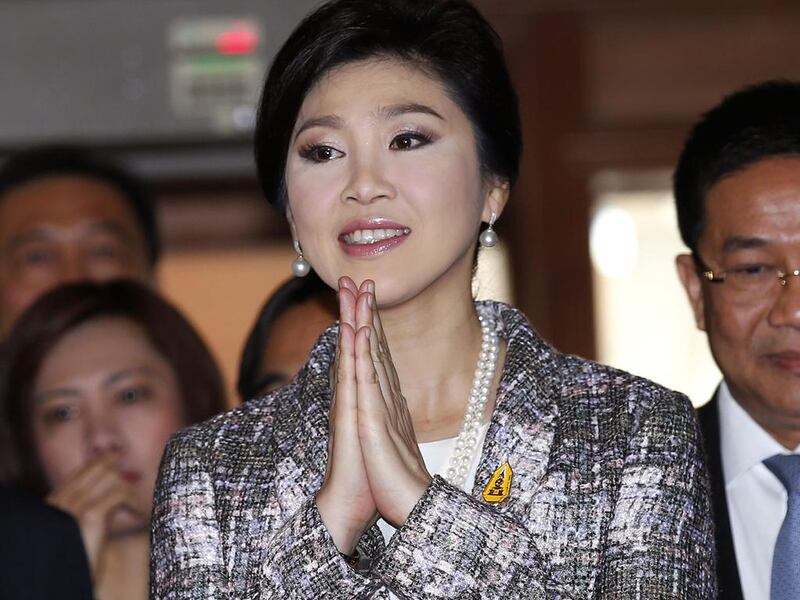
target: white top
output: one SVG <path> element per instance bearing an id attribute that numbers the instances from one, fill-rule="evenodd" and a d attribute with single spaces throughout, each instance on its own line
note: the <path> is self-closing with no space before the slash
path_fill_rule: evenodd
<path id="1" fill-rule="evenodd" d="M 428 471 L 432 475 L 444 475 L 457 438 L 454 437 L 425 443 L 421 443 L 418 445 Z M 489 423 L 484 423 L 479 429 L 475 451 L 462 489 L 468 493 L 472 491 L 485 437 L 489 427 Z M 387 544 L 397 530 L 381 518 L 377 523 L 383 535 L 385 541 Z M 397 600 L 396 596 L 390 592 L 390 600 Z"/>
<path id="2" fill-rule="evenodd" d="M 772 562 L 775 543 L 787 510 L 787 493 L 782 483 L 762 462 L 773 455 L 790 453 L 756 422 L 733 398 L 724 381 L 720 387 L 718 395 L 721 455 L 730 522 L 738 570 L 745 600 L 761 600 L 769 598 Z M 800 446 L 793 452 L 800 453 Z"/>

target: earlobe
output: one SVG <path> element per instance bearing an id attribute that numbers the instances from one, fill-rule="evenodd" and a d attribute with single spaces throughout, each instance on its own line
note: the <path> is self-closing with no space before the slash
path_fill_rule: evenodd
<path id="1" fill-rule="evenodd" d="M 689 300 L 694 315 L 697 328 L 702 331 L 706 331 L 705 322 L 705 309 L 702 282 L 698 273 L 694 258 L 689 254 L 681 254 L 676 257 L 676 265 L 679 277 Z"/>
<path id="2" fill-rule="evenodd" d="M 488 190 L 485 199 L 481 220 L 488 223 L 494 213 L 496 221 L 500 217 L 508 200 L 510 192 L 510 184 L 508 180 L 497 176 L 492 176 L 487 183 Z"/>

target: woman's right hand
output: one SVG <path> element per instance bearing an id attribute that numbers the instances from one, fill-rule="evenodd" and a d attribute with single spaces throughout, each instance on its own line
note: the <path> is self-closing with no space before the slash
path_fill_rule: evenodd
<path id="1" fill-rule="evenodd" d="M 106 457 L 100 457 L 90 462 L 46 497 L 48 503 L 70 514 L 78 523 L 94 581 L 99 581 L 102 571 L 102 552 L 107 538 L 111 513 L 118 508 L 124 506 L 136 512 L 141 510 L 129 485 L 121 476 L 110 459 Z"/>
<path id="2" fill-rule="evenodd" d="M 316 499 L 318 510 L 324 523 L 340 552 L 351 555 L 361 536 L 379 517 L 370 488 L 364 464 L 358 431 L 357 412 L 357 390 L 355 364 L 355 309 L 359 290 L 350 277 L 342 277 L 339 281 L 340 322 L 334 371 L 334 392 L 330 413 L 328 459 L 326 477 Z"/>

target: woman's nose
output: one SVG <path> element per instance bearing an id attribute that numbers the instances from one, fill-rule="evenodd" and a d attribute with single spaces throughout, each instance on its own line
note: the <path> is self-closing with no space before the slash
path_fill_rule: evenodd
<path id="1" fill-rule="evenodd" d="M 395 195 L 395 190 L 388 177 L 382 159 L 370 152 L 365 152 L 363 157 L 354 157 L 351 161 L 351 171 L 349 179 L 342 195 L 342 199 L 346 201 L 355 201 L 365 205 L 380 199 L 392 199 Z"/>
<path id="2" fill-rule="evenodd" d="M 89 451 L 92 456 L 98 456 L 110 453 L 118 452 L 122 447 L 122 439 L 116 419 L 103 411 L 98 411 L 86 416 L 86 440 Z"/>

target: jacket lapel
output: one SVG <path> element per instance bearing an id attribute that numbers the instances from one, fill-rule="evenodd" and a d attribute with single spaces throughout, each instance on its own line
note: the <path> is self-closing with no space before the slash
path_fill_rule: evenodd
<path id="1" fill-rule="evenodd" d="M 521 313 L 503 305 L 496 305 L 498 309 L 498 329 L 507 344 L 505 366 L 498 386 L 495 410 L 487 433 L 472 492 L 475 498 L 483 501 L 483 492 L 496 470 L 505 463 L 510 464 L 513 474 L 509 496 L 497 505 L 499 509 L 525 512 L 545 475 L 555 434 L 558 412 L 556 400 L 560 384 L 557 356 L 554 350 L 536 335 Z"/>
<path id="2" fill-rule="evenodd" d="M 280 465 L 275 472 L 295 474 L 275 483 L 276 496 L 284 515 L 291 515 L 310 497 L 316 494 L 323 481 L 328 456 L 328 416 L 331 399 L 330 368 L 334 356 L 338 325 L 333 325 L 322 334 L 312 351 L 308 361 L 291 385 L 297 388 L 290 393 L 285 393 L 280 401 L 284 403 L 275 419 L 283 422 L 275 430 L 284 432 L 283 436 L 274 438 L 270 453 Z"/>

